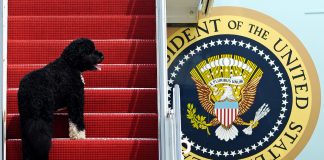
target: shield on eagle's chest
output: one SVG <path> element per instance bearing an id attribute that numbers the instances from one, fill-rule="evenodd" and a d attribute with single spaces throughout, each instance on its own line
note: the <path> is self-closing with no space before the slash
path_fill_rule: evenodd
<path id="1" fill-rule="evenodd" d="M 226 101 L 222 102 L 215 102 L 215 114 L 219 122 L 223 125 L 227 127 L 229 127 L 235 119 L 238 114 L 239 108 L 238 102 L 233 102 Z"/>

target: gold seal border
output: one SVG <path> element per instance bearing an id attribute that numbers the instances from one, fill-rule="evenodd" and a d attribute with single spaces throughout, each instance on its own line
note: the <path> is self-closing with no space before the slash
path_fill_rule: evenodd
<path id="1" fill-rule="evenodd" d="M 316 70 L 315 66 L 308 52 L 304 46 L 301 42 L 289 29 L 279 22 L 275 20 L 271 17 L 256 11 L 250 9 L 239 7 L 216 7 L 211 9 L 210 14 L 208 15 L 199 14 L 199 19 L 209 18 L 210 17 L 227 15 L 234 16 L 238 16 L 250 18 L 256 20 L 260 22 L 268 25 L 286 38 L 293 46 L 297 50 L 299 55 L 304 63 L 308 73 L 309 80 L 311 84 L 312 104 L 309 119 L 303 134 L 295 146 L 290 150 L 286 156 L 281 159 L 286 159 L 291 160 L 296 158 L 296 157 L 302 150 L 306 145 L 310 139 L 315 129 L 318 119 L 320 111 L 320 85 L 318 76 Z M 180 28 L 168 27 L 168 37 L 175 33 Z"/>

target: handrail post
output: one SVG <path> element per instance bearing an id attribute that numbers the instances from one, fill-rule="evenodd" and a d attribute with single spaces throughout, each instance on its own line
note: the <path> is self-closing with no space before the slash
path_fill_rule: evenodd
<path id="1" fill-rule="evenodd" d="M 2 118 L 2 122 L 1 126 L 2 132 L 2 136 L 1 143 L 2 141 L 2 146 L 0 147 L 2 151 L 2 155 L 0 154 L 2 159 L 6 159 L 6 122 L 7 102 L 7 46 L 8 40 L 7 42 L 8 36 L 8 0 L 3 0 L 2 3 L 2 12 L 3 16 L 2 26 L 3 31 L 2 40 L 2 86 L 1 85 L 2 93 L 1 97 L 2 101 L 2 113 L 0 117 Z"/>
<path id="2" fill-rule="evenodd" d="M 176 84 L 173 89 L 174 101 L 173 100 L 174 105 L 175 119 L 175 139 L 174 137 L 175 145 L 175 152 L 176 160 L 180 160 L 182 159 L 182 155 L 181 132 L 181 105 L 180 92 L 180 88 L 178 84 Z"/>
<path id="3" fill-rule="evenodd" d="M 166 128 L 166 119 L 168 106 L 167 93 L 167 39 L 166 16 L 166 0 L 156 0 L 156 33 L 157 55 L 157 80 L 158 112 L 158 123 L 159 155 L 159 160 L 167 160 L 167 154 L 166 149 L 169 147 L 165 144 L 170 135 L 169 134 L 168 128 Z"/>

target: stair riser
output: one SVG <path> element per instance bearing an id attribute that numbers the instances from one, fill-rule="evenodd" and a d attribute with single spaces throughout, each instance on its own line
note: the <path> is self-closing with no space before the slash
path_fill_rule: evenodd
<path id="1" fill-rule="evenodd" d="M 90 0 L 92 1 L 86 0 L 54 0 L 56 1 L 50 0 L 9 0 L 9 15 L 44 15 L 48 16 L 57 15 L 106 15 L 110 14 L 117 15 L 115 14 L 131 15 L 129 14 L 136 15 L 144 15 L 151 14 L 151 15 L 155 14 L 155 1 L 149 0 Z"/>
<path id="2" fill-rule="evenodd" d="M 131 87 L 140 88 L 156 88 L 156 65 L 103 65 L 101 71 L 88 71 L 83 74 L 85 81 L 85 87 L 92 88 L 115 88 L 113 87 L 122 88 L 127 88 Z M 22 65 L 8 65 L 8 88 L 18 88 L 20 80 L 28 73 L 34 70 L 41 68 L 42 66 L 36 65 L 38 66 Z"/>
<path id="3" fill-rule="evenodd" d="M 50 155 L 50 160 L 89 160 L 93 159 L 100 160 L 158 160 L 159 156 L 158 145 L 158 124 L 156 83 L 157 79 L 156 62 L 155 25 L 156 21 L 155 10 L 155 0 L 8 0 L 8 10 L 8 68 L 7 113 L 5 117 L 6 125 L 6 160 L 21 160 L 21 134 L 17 102 L 17 87 L 22 77 L 32 71 L 40 68 L 59 57 L 62 51 L 72 40 L 82 37 L 94 40 L 97 49 L 104 53 L 105 59 L 101 65 L 103 71 L 82 73 L 85 80 L 85 101 L 84 116 L 87 140 L 70 140 L 68 136 L 68 115 L 66 110 L 55 113 L 53 126 L 54 130 Z"/>
<path id="4" fill-rule="evenodd" d="M 92 90 L 85 89 L 85 101 L 84 112 L 87 113 L 157 113 L 156 89 L 120 89 L 98 90 L 96 89 Z M 9 90 L 7 93 L 7 113 L 18 113 L 17 90 Z"/>
<path id="5" fill-rule="evenodd" d="M 11 40 L 68 40 L 85 37 L 92 39 L 155 39 L 155 16 L 76 16 L 78 17 L 72 16 L 11 16 L 8 20 L 8 39 Z"/>
<path id="6" fill-rule="evenodd" d="M 102 115 L 98 114 L 96 115 L 85 115 L 84 120 L 85 118 L 86 132 L 87 138 L 157 138 L 157 115 L 153 114 L 145 115 L 147 114 L 134 115 L 130 114 L 130 115 L 117 114 L 107 115 Z M 54 126 L 54 138 L 68 138 L 68 115 L 55 115 Z M 16 139 L 21 138 L 20 124 L 18 115 L 12 115 L 8 114 L 7 117 L 7 139 Z"/>
<path id="7" fill-rule="evenodd" d="M 94 40 L 97 49 L 103 52 L 105 56 L 105 60 L 101 63 L 106 64 L 156 64 L 156 45 L 154 40 L 144 40 L 142 41 L 138 40 L 134 41 L 130 40 L 100 41 Z M 8 54 L 8 64 L 47 64 L 52 61 L 59 57 L 64 48 L 71 42 L 69 41 L 41 41 L 19 40 L 8 41 L 8 52 L 11 54 Z"/>
<path id="8" fill-rule="evenodd" d="M 52 146 L 50 156 L 50 160 L 113 160 L 158 160 L 158 140 L 147 140 L 143 141 L 137 140 L 133 141 L 129 140 L 120 141 L 122 140 L 108 141 L 93 140 L 77 141 L 54 140 Z M 21 160 L 21 141 L 7 141 L 7 150 L 6 148 L 7 156 L 7 160 Z"/>

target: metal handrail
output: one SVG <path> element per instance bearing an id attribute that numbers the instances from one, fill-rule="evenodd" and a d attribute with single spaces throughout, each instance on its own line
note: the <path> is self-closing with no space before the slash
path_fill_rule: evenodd
<path id="1" fill-rule="evenodd" d="M 3 18 L 2 27 L 3 31 L 2 42 L 2 75 L 3 79 L 2 84 L 2 155 L 1 155 L 3 159 L 6 159 L 6 122 L 7 102 L 7 50 L 8 26 L 8 0 L 4 0 L 3 3 L 2 7 L 3 11 Z"/>
<path id="2" fill-rule="evenodd" d="M 168 152 L 167 151 L 168 147 L 167 144 L 167 140 L 170 136 L 169 132 L 166 127 L 166 121 L 168 105 L 167 92 L 167 44 L 166 11 L 166 0 L 156 0 L 156 33 L 157 55 L 157 81 L 158 115 L 158 123 L 159 155 L 159 160 L 169 160 L 167 157 Z"/>
<path id="3" fill-rule="evenodd" d="M 175 135 L 174 139 L 175 145 L 175 154 L 176 160 L 180 160 L 182 159 L 182 155 L 181 132 L 181 107 L 180 90 L 180 86 L 176 84 L 173 89 L 173 98 L 174 96 L 173 103 L 174 104 L 173 106 L 175 117 L 174 122 L 175 120 L 175 126 L 174 124 L 175 130 Z"/>
<path id="4" fill-rule="evenodd" d="M 179 160 L 183 159 L 182 157 L 181 138 L 181 116 L 180 97 L 180 89 L 179 85 L 176 84 L 173 89 L 173 110 L 169 109 L 167 113 L 166 123 L 165 123 L 167 130 L 166 130 L 168 137 L 165 144 L 167 146 L 166 150 L 166 154 L 167 160 Z"/>
<path id="5" fill-rule="evenodd" d="M 181 126 L 181 112 L 180 93 L 180 89 L 179 85 L 175 85 L 173 89 L 173 110 L 169 110 L 168 105 L 168 94 L 167 87 L 168 89 L 167 78 L 168 74 L 167 73 L 167 27 L 166 4 L 166 0 L 156 0 L 156 30 L 157 58 L 157 78 L 158 112 L 158 125 L 159 153 L 159 160 L 179 160 L 183 159 L 182 155 Z M 190 146 L 188 146 L 188 147 L 190 151 Z"/>

